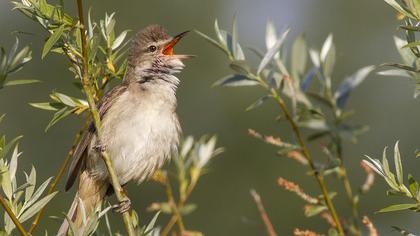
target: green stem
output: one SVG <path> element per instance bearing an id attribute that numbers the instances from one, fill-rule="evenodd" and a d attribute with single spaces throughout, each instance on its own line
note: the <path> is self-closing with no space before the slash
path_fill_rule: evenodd
<path id="1" fill-rule="evenodd" d="M 165 181 L 165 186 L 166 192 L 168 199 L 169 203 L 171 206 L 174 213 L 173 217 L 175 217 L 181 234 L 185 231 L 185 226 L 183 222 L 182 216 L 179 210 L 179 205 L 177 204 L 176 203 L 170 183 L 168 178 L 166 182 Z"/>
<path id="2" fill-rule="evenodd" d="M 82 45 L 83 65 L 83 75 L 82 82 L 83 88 L 87 98 L 91 113 L 96 129 L 98 140 L 101 144 L 101 122 L 99 114 L 95 103 L 93 94 L 89 79 L 89 71 L 88 73 L 89 65 L 87 40 L 85 30 L 83 7 L 82 0 L 77 0 L 77 5 L 80 24 L 80 29 Z M 120 202 L 124 201 L 127 197 L 118 181 L 117 175 L 113 167 L 111 159 L 106 151 L 101 153 L 107 168 L 113 188 L 117 198 Z M 135 236 L 133 225 L 131 221 L 130 213 L 128 211 L 123 213 L 123 218 L 125 227 L 129 236 Z"/>
<path id="3" fill-rule="evenodd" d="M 11 219 L 22 236 L 26 236 L 28 235 L 26 232 L 26 231 L 22 225 L 13 212 L 8 205 L 5 199 L 0 194 L 0 203 L 3 207 Z"/>
<path id="4" fill-rule="evenodd" d="M 325 200 L 325 202 L 334 221 L 337 229 L 340 236 L 345 236 L 340 220 L 337 214 L 334 206 L 328 194 L 328 191 L 322 175 L 317 169 L 305 143 L 301 133 L 296 123 L 292 117 L 284 101 L 278 94 L 274 89 L 271 89 L 271 93 L 273 97 L 276 101 L 283 112 L 286 118 L 290 124 L 302 150 L 303 154 L 308 161 L 310 167 L 320 187 Z"/>

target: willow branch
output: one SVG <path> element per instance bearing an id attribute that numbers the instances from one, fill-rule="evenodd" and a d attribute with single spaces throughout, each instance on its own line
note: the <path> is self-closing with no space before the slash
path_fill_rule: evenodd
<path id="1" fill-rule="evenodd" d="M 18 230 L 22 236 L 26 236 L 28 235 L 26 232 L 26 231 L 22 225 L 13 212 L 8 205 L 5 199 L 0 194 L 0 203 L 7 213 Z"/>
<path id="2" fill-rule="evenodd" d="M 89 106 L 96 130 L 99 143 L 101 143 L 101 122 L 98 110 L 95 103 L 93 94 L 89 79 L 89 61 L 87 40 L 85 30 L 83 7 L 82 0 L 77 0 L 77 5 L 80 24 L 80 29 L 82 45 L 83 65 L 82 83 L 84 91 L 86 95 Z M 117 175 L 113 167 L 111 159 L 106 151 L 103 151 L 101 154 L 107 168 L 113 188 L 117 198 L 120 202 L 124 201 L 127 197 L 124 192 L 118 180 Z M 123 218 L 125 227 L 129 236 L 135 236 L 133 225 L 131 221 L 130 213 L 128 211 L 123 213 Z"/>
<path id="3" fill-rule="evenodd" d="M 337 214 L 334 206 L 329 195 L 328 196 L 328 191 L 322 175 L 316 167 L 313 159 L 309 152 L 309 150 L 305 144 L 304 139 L 298 126 L 292 116 L 283 99 L 279 95 L 276 90 L 270 87 L 261 77 L 256 75 L 252 75 L 260 84 L 262 86 L 269 91 L 269 92 L 279 106 L 281 110 L 282 110 L 294 133 L 302 150 L 303 155 L 307 159 L 310 168 L 320 188 L 326 204 L 336 224 L 336 227 L 340 236 L 345 236 L 340 220 Z"/>
<path id="4" fill-rule="evenodd" d="M 267 234 L 269 236 L 277 236 L 277 235 L 271 222 L 265 209 L 260 196 L 256 191 L 252 189 L 250 192 L 256 204 L 258 210 L 260 214 L 266 228 Z"/>

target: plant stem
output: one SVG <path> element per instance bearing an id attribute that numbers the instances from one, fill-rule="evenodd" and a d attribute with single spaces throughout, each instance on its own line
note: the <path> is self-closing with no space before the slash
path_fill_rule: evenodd
<path id="1" fill-rule="evenodd" d="M 344 185 L 344 188 L 348 199 L 351 205 L 354 230 L 353 234 L 357 236 L 361 236 L 362 235 L 360 231 L 359 224 L 358 225 L 359 216 L 357 202 L 353 194 L 353 193 L 350 181 L 348 176 L 347 171 L 344 165 L 342 153 L 341 139 L 338 138 L 337 143 L 337 155 L 340 160 L 340 176 Z"/>
<path id="2" fill-rule="evenodd" d="M 87 98 L 91 113 L 96 129 L 96 131 L 99 143 L 101 144 L 101 122 L 100 118 L 94 99 L 91 86 L 90 85 L 88 68 L 89 70 L 89 64 L 88 49 L 87 40 L 85 32 L 85 28 L 83 8 L 82 0 L 77 0 L 77 4 L 80 26 L 81 39 L 82 43 L 83 67 L 83 75 L 82 82 L 83 88 Z M 113 170 L 112 162 L 107 152 L 103 151 L 101 154 L 107 168 L 113 188 L 117 198 L 120 202 L 124 201 L 127 197 L 118 181 L 117 175 L 114 169 Z M 133 225 L 131 221 L 130 213 L 128 211 L 123 213 L 123 218 L 125 227 L 129 236 L 135 236 Z"/>
<path id="3" fill-rule="evenodd" d="M 273 89 L 269 89 L 266 83 L 258 77 L 263 86 L 270 90 L 271 94 L 283 112 L 286 118 L 290 124 L 302 150 L 303 154 L 308 161 L 310 167 L 320 187 L 325 200 L 325 202 L 333 219 L 336 224 L 336 227 L 340 236 L 344 236 L 345 235 L 339 218 L 337 214 L 334 206 L 328 194 L 328 191 L 322 175 L 317 169 L 315 165 L 312 157 L 309 152 L 308 148 L 307 148 L 301 133 L 296 123 L 290 113 L 283 99 L 278 95 L 277 91 Z"/>
<path id="4" fill-rule="evenodd" d="M 186 191 L 182 196 L 176 207 L 178 209 L 182 208 L 188 199 L 188 198 L 192 192 L 197 182 L 197 181 L 190 183 Z M 178 219 L 177 215 L 174 214 L 168 222 L 168 223 L 163 229 L 161 233 L 161 236 L 165 236 L 169 234 L 170 231 L 177 221 Z"/>
<path id="5" fill-rule="evenodd" d="M 265 209 L 260 196 L 255 190 L 251 190 L 250 192 L 257 206 L 258 210 L 265 225 L 267 231 L 267 235 L 270 236 L 277 236 L 277 235 L 271 222 Z"/>
<path id="6" fill-rule="evenodd" d="M 175 197 L 174 199 L 172 188 L 170 184 L 169 180 L 168 178 L 165 184 L 166 193 L 168 197 L 169 204 L 171 205 L 174 212 L 174 216 L 178 225 L 181 235 L 185 230 L 185 228 L 182 217 L 179 210 L 178 204 L 176 204 Z"/>
<path id="7" fill-rule="evenodd" d="M 11 219 L 22 236 L 26 236 L 28 235 L 26 232 L 26 231 L 22 225 L 13 212 L 8 205 L 5 199 L 0 194 L 0 203 L 3 207 Z"/>

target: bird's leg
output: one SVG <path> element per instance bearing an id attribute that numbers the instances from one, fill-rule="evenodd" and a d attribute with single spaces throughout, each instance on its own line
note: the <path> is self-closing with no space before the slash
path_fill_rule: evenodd
<path id="1" fill-rule="evenodd" d="M 102 153 L 106 151 L 106 145 L 102 144 L 98 144 L 100 143 L 97 144 L 93 146 L 93 150 L 94 150 L 99 153 Z"/>
<path id="2" fill-rule="evenodd" d="M 123 198 L 119 203 L 114 205 L 113 207 L 114 211 L 121 214 L 126 212 L 130 210 L 131 208 L 131 201 L 127 196 L 126 191 L 123 187 Z"/>

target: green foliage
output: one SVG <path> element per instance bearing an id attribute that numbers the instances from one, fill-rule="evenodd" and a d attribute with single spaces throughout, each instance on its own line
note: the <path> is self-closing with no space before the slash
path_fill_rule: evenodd
<path id="1" fill-rule="evenodd" d="M 43 46 L 42 59 L 50 52 L 54 52 L 66 56 L 71 62 L 69 70 L 73 72 L 76 80 L 73 84 L 82 92 L 81 86 L 81 82 L 83 67 L 83 60 L 81 43 L 80 28 L 78 21 L 74 19 L 63 11 L 64 7 L 62 2 L 58 5 L 52 5 L 43 0 L 23 0 L 19 2 L 14 2 L 15 8 L 34 21 L 40 24 L 48 32 L 48 38 Z M 105 14 L 105 18 L 100 20 L 98 23 L 93 20 L 89 11 L 87 32 L 89 49 L 89 69 L 91 81 L 94 91 L 92 91 L 97 100 L 99 99 L 107 85 L 113 79 L 121 80 L 124 76 L 127 62 L 123 59 L 126 52 L 126 46 L 128 42 L 126 38 L 128 30 L 123 31 L 117 35 L 115 31 L 115 25 L 116 23 L 113 12 L 111 15 Z M 47 126 L 45 130 L 46 131 L 59 121 L 71 114 L 79 115 L 88 110 L 88 105 L 86 101 L 62 93 L 52 92 L 50 95 L 52 102 L 45 102 L 29 103 L 34 107 L 46 110 L 56 111 L 52 119 Z"/>
<path id="2" fill-rule="evenodd" d="M 17 37 L 16 40 L 9 53 L 7 54 L 5 49 L 2 47 L 0 47 L 0 89 L 5 86 L 9 86 L 36 83 L 40 81 L 36 80 L 16 80 L 6 81 L 7 77 L 12 74 L 17 72 L 22 69 L 22 67 L 32 59 L 31 51 L 28 45 L 19 50 L 19 41 Z"/>
<path id="3" fill-rule="evenodd" d="M 20 136 L 8 142 L 3 134 L 0 144 L 0 173 L 2 195 L 4 195 L 6 203 L 13 213 L 21 223 L 28 221 L 31 218 L 53 198 L 58 193 L 56 192 L 42 196 L 51 179 L 50 178 L 45 181 L 36 189 L 36 170 L 33 166 L 28 176 L 25 172 L 26 180 L 24 183 L 19 185 L 17 181 L 18 160 L 22 154 L 18 149 L 18 140 L 22 137 Z M 10 235 L 15 228 L 15 225 L 7 213 L 4 213 L 4 232 Z M 6 159 L 13 147 L 13 151 L 10 156 L 9 160 Z"/>
<path id="4" fill-rule="evenodd" d="M 338 175 L 349 186 L 345 168 L 342 164 L 342 140 L 349 140 L 355 143 L 358 136 L 367 130 L 366 126 L 350 124 L 349 119 L 354 113 L 346 109 L 351 92 L 364 81 L 367 77 L 376 67 L 368 66 L 361 68 L 340 82 L 333 78 L 336 51 L 332 33 L 328 36 L 320 50 L 308 47 L 305 38 L 301 35 L 294 40 L 289 55 L 286 46 L 287 37 L 290 30 L 288 28 L 278 35 L 272 22 L 267 23 L 265 39 L 266 43 L 266 53 L 261 53 L 256 49 L 251 49 L 261 60 L 257 66 L 250 65 L 246 60 L 246 56 L 242 51 L 237 35 L 236 17 L 232 26 L 232 33 L 220 29 L 216 19 L 215 24 L 216 40 L 201 32 L 197 33 L 225 54 L 229 60 L 229 65 L 233 73 L 215 82 L 215 86 L 233 87 L 246 86 L 258 86 L 264 88 L 267 92 L 246 108 L 247 112 L 259 107 L 267 101 L 273 100 L 278 103 L 299 139 L 301 139 L 299 128 L 304 128 L 313 131 L 306 139 L 312 141 L 324 138 L 329 142 L 323 149 L 328 158 L 328 162 L 314 165 L 302 140 L 296 144 L 292 142 L 285 142 L 278 138 L 262 135 L 253 130 L 249 130 L 251 135 L 279 148 L 278 154 L 293 157 L 303 164 L 308 164 L 311 168 L 311 174 L 323 176 L 333 173 Z M 350 186 L 346 191 L 353 208 L 353 222 L 358 221 L 357 208 L 357 202 L 360 196 L 353 196 Z M 307 215 L 315 215 L 326 210 L 329 204 L 321 200 L 319 205 L 313 206 Z M 283 96 L 289 99 L 290 114 L 283 100 Z M 298 159 L 296 152 L 301 153 Z M 318 83 L 313 82 L 316 77 Z M 355 233 L 360 236 L 360 231 Z"/>
<path id="5" fill-rule="evenodd" d="M 366 156 L 369 161 L 365 161 L 374 171 L 384 178 L 386 182 L 391 189 L 387 191 L 389 195 L 402 196 L 408 198 L 415 203 L 403 204 L 398 204 L 389 206 L 378 211 L 381 212 L 387 212 L 404 210 L 408 210 L 419 211 L 420 203 L 420 196 L 419 185 L 412 175 L 408 175 L 407 179 L 408 185 L 404 183 L 404 178 L 402 163 L 399 149 L 397 141 L 394 148 L 394 152 L 395 174 L 390 169 L 389 164 L 386 156 L 386 152 L 387 148 L 385 148 L 383 154 L 382 161 Z"/>

